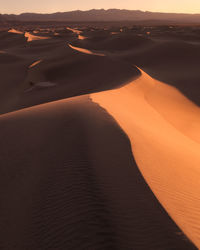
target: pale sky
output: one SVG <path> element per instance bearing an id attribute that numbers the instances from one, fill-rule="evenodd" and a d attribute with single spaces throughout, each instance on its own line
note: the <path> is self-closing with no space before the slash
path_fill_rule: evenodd
<path id="1" fill-rule="evenodd" d="M 62 12 L 80 9 L 81 10 L 98 9 L 102 8 L 107 9 L 111 8 L 128 9 L 136 10 L 168 12 L 187 13 L 200 13 L 200 0 L 0 0 L 0 13 L 15 13 L 17 14 L 25 12 L 49 13 L 58 12 Z"/>

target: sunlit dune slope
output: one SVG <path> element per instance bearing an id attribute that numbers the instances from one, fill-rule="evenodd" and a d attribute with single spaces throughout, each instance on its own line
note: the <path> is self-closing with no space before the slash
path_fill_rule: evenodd
<path id="1" fill-rule="evenodd" d="M 108 111 L 116 120 L 129 137 L 132 146 L 132 150 L 138 165 L 145 179 L 161 203 L 174 220 L 195 244 L 200 248 L 200 201 L 199 197 L 200 187 L 200 143 L 200 109 L 188 100 L 177 90 L 153 79 L 142 71 L 142 76 L 124 87 L 114 90 L 91 95 L 92 100 L 98 103 Z"/>

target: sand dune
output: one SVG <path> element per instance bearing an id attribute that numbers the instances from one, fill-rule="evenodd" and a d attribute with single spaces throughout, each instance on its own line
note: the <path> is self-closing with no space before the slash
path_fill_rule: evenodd
<path id="1" fill-rule="evenodd" d="M 38 40 L 45 40 L 50 38 L 48 37 L 40 36 L 36 36 L 32 34 L 28 33 L 30 32 L 25 32 L 25 37 L 27 38 L 27 42 L 30 42 Z"/>
<path id="2" fill-rule="evenodd" d="M 199 103 L 199 55 L 200 48 L 198 43 L 199 27 L 173 27 L 161 26 L 149 27 L 125 25 L 114 23 L 90 23 L 72 24 L 78 28 L 66 28 L 66 23 L 17 23 L 13 22 L 11 32 L 6 28 L 0 32 L 0 150 L 0 248 L 5 250 L 40 249 L 127 250 L 196 249 L 200 247 L 199 231 L 200 211 L 199 193 L 200 137 L 200 109 L 192 101 Z M 141 67 L 143 71 L 133 65 Z M 183 93 L 192 100 L 188 100 Z"/>
<path id="3" fill-rule="evenodd" d="M 29 68 L 31 68 L 37 65 L 43 61 L 41 60 L 39 60 L 35 62 L 30 65 Z"/>
<path id="4" fill-rule="evenodd" d="M 78 39 L 80 40 L 84 40 L 88 38 L 87 37 L 80 35 L 78 35 Z"/>
<path id="5" fill-rule="evenodd" d="M 66 28 L 66 29 L 73 32 L 74 33 L 78 35 L 79 35 L 83 32 L 77 29 L 73 29 L 69 27 Z"/>
<path id="6" fill-rule="evenodd" d="M 184 41 L 180 40 L 164 40 L 158 39 L 152 43 L 145 46 L 141 46 L 138 50 L 128 50 L 126 54 L 126 52 L 122 52 L 122 54 L 116 54 L 116 57 L 127 61 L 144 69 L 150 75 L 154 78 L 158 80 L 162 81 L 176 87 L 180 90 L 191 100 L 200 106 L 199 91 L 199 83 L 200 79 L 199 72 L 198 59 L 200 55 L 200 46 L 197 44 L 189 44 Z"/>
<path id="7" fill-rule="evenodd" d="M 45 89 L 55 87 L 56 85 L 56 83 L 50 82 L 40 82 L 36 83 L 32 83 L 31 86 L 32 87 L 30 87 L 24 91 L 25 93 L 28 92 L 35 90 Z"/>
<path id="8" fill-rule="evenodd" d="M 132 157 L 130 144 L 127 137 L 110 116 L 86 96 L 45 104 L 0 116 L 0 141 L 1 151 L 0 160 L 2 165 L 0 177 L 1 197 L 2 203 L 0 217 L 0 243 L 3 249 L 42 249 L 46 248 L 61 249 L 150 249 L 154 250 L 165 249 L 195 249 L 169 217 L 157 201 L 141 175 Z M 17 142 L 13 145 L 13 140 Z"/>
<path id="9" fill-rule="evenodd" d="M 89 54 L 90 55 L 101 56 L 105 56 L 105 54 L 96 52 L 92 52 L 92 51 L 86 49 L 73 46 L 70 44 L 68 44 L 69 47 L 73 49 L 82 53 Z"/>
<path id="10" fill-rule="evenodd" d="M 20 47 L 21 47 L 26 44 L 26 40 L 23 33 L 22 34 L 20 33 L 15 33 L 9 32 L 5 31 L 7 32 L 0 32 L 0 50 L 3 50 L 12 49 L 19 46 Z"/>
<path id="11" fill-rule="evenodd" d="M 11 29 L 7 32 L 17 34 L 23 34 L 25 33 L 15 29 Z"/>
<path id="12" fill-rule="evenodd" d="M 88 38 L 86 37 L 82 35 L 80 35 L 84 32 L 77 29 L 73 29 L 69 27 L 65 28 L 70 31 L 71 31 L 77 35 L 78 35 L 78 39 L 80 40 L 84 40 Z"/>
<path id="13" fill-rule="evenodd" d="M 196 245 L 200 247 L 199 229 L 200 213 L 199 187 L 200 167 L 200 115 L 200 109 L 188 100 L 177 90 L 163 83 L 156 81 L 142 71 L 142 76 L 137 80 L 119 89 L 91 95 L 93 101 L 98 103 L 108 111 L 116 120 L 128 135 L 131 142 L 133 154 L 140 169 L 143 175 L 163 206 L 181 228 Z"/>
<path id="14" fill-rule="evenodd" d="M 99 50 L 112 51 L 110 52 L 121 51 L 127 51 L 131 49 L 135 50 L 144 46 L 148 46 L 153 44 L 153 41 L 146 37 L 139 37 L 135 35 L 128 34 L 124 34 L 118 33 L 117 35 L 115 31 L 113 35 L 110 35 L 109 31 L 107 32 L 103 31 L 105 32 L 99 34 L 88 36 L 89 37 L 85 40 L 81 41 L 78 41 L 73 45 L 83 47 L 87 49 Z"/>
<path id="15" fill-rule="evenodd" d="M 59 47 L 46 56 L 45 60 L 28 70 L 26 77 L 23 82 L 23 93 L 18 97 L 18 101 L 14 110 L 56 100 L 79 95 L 100 91 L 122 85 L 131 79 L 135 79 L 139 75 L 139 71 L 128 64 L 123 62 L 113 60 L 105 56 L 96 56 L 89 54 L 81 53 L 71 48 L 65 44 L 59 44 Z M 36 84 L 40 82 L 52 82 L 57 84 L 55 88 L 49 88 L 42 91 L 32 91 L 27 93 L 26 90 L 30 88 L 32 83 Z"/>

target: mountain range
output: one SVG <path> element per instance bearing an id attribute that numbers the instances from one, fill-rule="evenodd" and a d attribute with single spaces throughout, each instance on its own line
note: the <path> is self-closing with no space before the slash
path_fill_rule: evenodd
<path id="1" fill-rule="evenodd" d="M 99 9 L 94 9 L 86 11 L 79 11 L 81 10 L 66 12 L 59 12 L 50 14 L 28 13 L 23 13 L 18 15 L 12 14 L 9 15 L 7 14 L 0 15 L 0 22 L 5 21 L 73 21 L 98 21 L 96 22 L 103 21 L 109 22 L 118 21 L 140 21 L 155 20 L 176 22 L 185 23 L 200 23 L 200 14 L 186 14 L 168 13 L 154 12 L 135 10 L 107 9 L 109 10 Z"/>

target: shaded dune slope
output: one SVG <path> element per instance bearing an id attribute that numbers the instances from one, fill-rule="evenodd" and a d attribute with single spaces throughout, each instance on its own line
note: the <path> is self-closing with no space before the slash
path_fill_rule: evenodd
<path id="1" fill-rule="evenodd" d="M 154 43 L 154 42 L 147 38 L 129 34 L 113 34 L 115 35 L 110 34 L 106 34 L 103 36 L 92 36 L 82 41 L 78 41 L 74 42 L 75 45 L 89 49 L 101 50 L 112 51 L 121 51 L 133 49 L 135 50 L 141 47 L 146 46 L 147 46 Z"/>
<path id="2" fill-rule="evenodd" d="M 89 55 L 78 52 L 68 46 L 67 43 L 52 41 L 46 45 L 53 52 L 49 54 L 39 54 L 45 45 L 43 41 L 38 44 L 35 40 L 31 46 L 27 48 L 29 50 L 28 54 L 21 54 L 20 50 L 12 51 L 12 55 L 4 54 L 0 54 L 0 63 L 5 63 L 5 59 L 8 61 L 13 58 L 20 59 L 20 63 L 10 63 L 8 67 L 13 71 L 12 75 L 7 74 L 6 66 L 2 66 L 2 72 L 7 91 L 2 92 L 5 98 L 1 99 L 1 113 L 9 112 L 18 109 L 56 100 L 103 90 L 119 86 L 136 77 L 139 76 L 139 71 L 135 68 L 131 67 L 128 63 L 106 57 L 94 56 Z M 41 82 L 51 82 L 56 86 L 53 88 L 40 89 L 34 88 L 27 92 L 33 86 Z M 18 74 L 19 79 L 12 80 L 16 71 L 20 72 L 23 71 L 23 74 Z M 19 87 L 13 91 L 9 87 L 9 83 L 14 87 L 13 82 Z M 33 67 L 29 67 L 37 61 L 42 61 Z M 54 49 L 50 48 L 54 45 Z"/>
<path id="3" fill-rule="evenodd" d="M 171 85 L 179 89 L 181 92 L 198 105 L 200 105 L 199 96 L 200 88 L 199 81 L 200 83 L 199 68 L 200 46 L 199 44 L 186 43 L 188 42 L 174 40 L 176 41 L 157 41 L 153 44 L 149 46 L 144 46 L 140 49 L 136 50 L 130 50 L 126 53 L 115 56 L 136 65 L 142 68 L 150 75 L 156 79 L 162 81 Z"/>
<path id="4" fill-rule="evenodd" d="M 200 55 L 200 44 L 182 40 L 173 38 L 160 39 L 145 35 L 141 35 L 131 34 L 130 31 L 126 33 L 124 32 L 114 35 L 109 35 L 107 31 L 101 31 L 99 35 L 98 32 L 91 33 L 87 39 L 74 41 L 72 45 L 88 49 L 98 50 L 113 58 L 116 58 L 133 64 L 143 68 L 147 73 L 156 79 L 167 83 L 178 88 L 185 95 L 194 102 L 200 106 L 199 95 L 199 83 L 200 79 L 199 74 L 199 64 L 198 59 Z"/>
<path id="5" fill-rule="evenodd" d="M 19 46 L 22 46 L 26 44 L 26 39 L 23 34 L 11 33 L 0 31 L 0 49 L 4 49 L 11 48 Z"/>
<path id="6" fill-rule="evenodd" d="M 2 164 L 0 177 L 1 203 L 1 213 L 0 245 L 2 249 L 121 249 L 195 249 L 169 217 L 156 199 L 139 172 L 131 153 L 131 148 L 127 137 L 110 116 L 99 106 L 91 102 L 89 98 L 85 96 L 46 104 L 0 116 L 1 146 L 2 151 L 0 158 Z"/>

